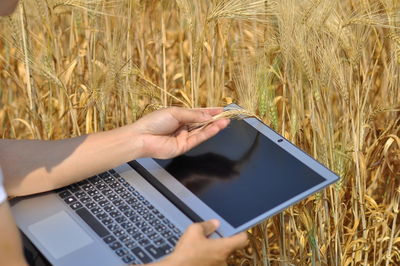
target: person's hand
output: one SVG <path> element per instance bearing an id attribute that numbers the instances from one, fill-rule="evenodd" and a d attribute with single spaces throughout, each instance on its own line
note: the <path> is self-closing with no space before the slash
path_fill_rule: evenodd
<path id="1" fill-rule="evenodd" d="M 234 250 L 244 248 L 248 243 L 247 233 L 243 232 L 228 238 L 210 239 L 206 237 L 210 235 L 219 227 L 219 220 L 210 220 L 206 222 L 191 224 L 178 242 L 173 253 L 155 265 L 162 266 L 167 266 L 171 265 L 178 266 L 207 266 L 226 265 L 226 259 Z"/>
<path id="2" fill-rule="evenodd" d="M 226 127 L 229 123 L 229 119 L 222 119 L 214 122 L 203 128 L 194 130 L 190 132 L 187 129 L 187 124 L 192 123 L 208 121 L 215 115 L 223 111 L 223 108 L 212 108 L 194 109 L 178 108 L 174 107 L 155 111 L 143 117 L 133 124 L 134 130 L 142 144 L 142 157 L 151 157 L 161 159 L 171 158 L 179 155 L 187 151 L 216 134 L 222 129 Z"/>

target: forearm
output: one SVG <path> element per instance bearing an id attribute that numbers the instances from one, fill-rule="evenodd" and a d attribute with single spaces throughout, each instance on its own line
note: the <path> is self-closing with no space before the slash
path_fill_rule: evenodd
<path id="1" fill-rule="evenodd" d="M 27 140 L 0 140 L 0 164 L 6 177 L 5 184 L 9 196 L 18 196 L 31 194 L 50 190 L 76 182 L 105 170 L 107 170 L 124 162 L 137 158 L 141 155 L 141 142 L 132 127 L 124 127 L 114 130 L 69 139 L 53 141 Z"/>

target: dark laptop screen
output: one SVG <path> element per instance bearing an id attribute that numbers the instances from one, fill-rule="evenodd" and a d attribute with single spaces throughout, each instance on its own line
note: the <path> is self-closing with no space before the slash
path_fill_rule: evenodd
<path id="1" fill-rule="evenodd" d="M 166 170 L 206 204 L 233 226 L 237 227 L 260 215 L 306 190 L 326 180 L 303 164 L 294 157 L 280 148 L 278 144 L 261 134 L 246 122 L 233 120 L 228 127 L 215 136 L 182 156 L 167 160 L 155 160 Z"/>

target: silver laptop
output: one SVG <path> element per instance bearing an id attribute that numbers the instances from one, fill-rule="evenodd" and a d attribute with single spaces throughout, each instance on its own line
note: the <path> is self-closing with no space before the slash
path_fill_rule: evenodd
<path id="1" fill-rule="evenodd" d="M 338 176 L 312 158 L 257 119 L 247 118 L 243 120 L 234 120 L 228 127 L 212 138 L 185 154 L 169 160 L 145 158 L 126 163 L 118 167 L 53 192 L 17 199 L 12 202 L 12 210 L 18 226 L 47 259 L 54 265 L 108 265 L 139 264 L 157 261 L 172 252 L 177 241 L 188 226 L 194 222 L 216 218 L 221 221 L 221 227 L 210 237 L 224 237 L 233 235 L 251 227 L 315 192 L 338 180 Z M 225 109 L 240 108 L 236 105 L 230 105 Z"/>

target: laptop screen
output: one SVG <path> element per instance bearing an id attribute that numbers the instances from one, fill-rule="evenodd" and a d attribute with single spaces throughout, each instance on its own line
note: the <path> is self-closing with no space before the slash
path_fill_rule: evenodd
<path id="1" fill-rule="evenodd" d="M 251 219 L 268 211 L 278 205 L 311 188 L 325 181 L 325 179 L 283 149 L 276 143 L 258 132 L 255 128 L 243 121 L 233 120 L 228 127 L 212 138 L 196 147 L 185 154 L 172 159 L 164 160 L 155 159 L 155 161 L 212 209 L 234 227 L 238 227 Z"/>

